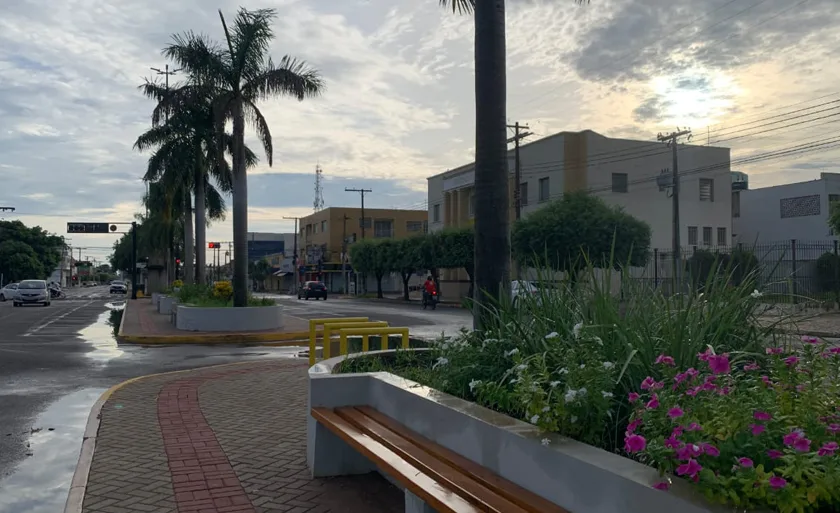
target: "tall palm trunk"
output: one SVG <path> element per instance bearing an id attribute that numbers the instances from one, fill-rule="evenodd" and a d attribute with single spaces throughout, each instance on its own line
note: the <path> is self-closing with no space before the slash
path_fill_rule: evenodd
<path id="1" fill-rule="evenodd" d="M 475 7 L 475 78 L 476 124 L 475 202 L 474 323 L 474 329 L 482 329 L 487 311 L 481 305 L 487 303 L 486 296 L 496 297 L 510 286 L 509 199 L 509 175 L 507 167 L 506 97 L 505 12 L 504 0 L 477 0 Z"/>
<path id="2" fill-rule="evenodd" d="M 247 209 L 247 178 L 245 165 L 244 124 L 243 110 L 241 99 L 235 99 L 233 109 L 233 190 L 232 197 L 234 258 L 233 275 L 233 301 L 234 307 L 247 307 L 248 286 Z"/>
<path id="3" fill-rule="evenodd" d="M 195 274 L 193 265 L 194 259 L 193 217 L 192 214 L 191 195 L 189 189 L 185 187 L 184 192 L 184 275 L 183 279 L 184 283 L 189 284 L 194 283 Z"/>
<path id="4" fill-rule="evenodd" d="M 204 169 L 200 166 L 196 166 L 194 179 L 195 185 L 195 218 L 196 276 L 196 280 L 198 284 L 206 284 L 206 212 L 205 189 L 206 185 Z"/>

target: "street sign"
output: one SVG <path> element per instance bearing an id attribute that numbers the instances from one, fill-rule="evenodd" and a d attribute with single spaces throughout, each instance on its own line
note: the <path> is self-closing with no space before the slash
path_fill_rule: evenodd
<path id="1" fill-rule="evenodd" d="M 109 233 L 116 232 L 117 226 L 113 224 L 105 223 L 73 223 L 67 222 L 67 233 Z"/>

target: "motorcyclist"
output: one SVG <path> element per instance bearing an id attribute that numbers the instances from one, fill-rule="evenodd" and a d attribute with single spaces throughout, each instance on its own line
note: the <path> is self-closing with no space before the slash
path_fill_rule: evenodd
<path id="1" fill-rule="evenodd" d="M 51 281 L 48 286 L 48 287 L 50 291 L 51 297 L 56 297 L 60 294 L 61 290 L 57 282 Z"/>
<path id="2" fill-rule="evenodd" d="M 436 287 L 431 275 L 429 275 L 423 286 L 424 300 L 427 302 L 436 300 L 436 293 L 437 295 Z"/>

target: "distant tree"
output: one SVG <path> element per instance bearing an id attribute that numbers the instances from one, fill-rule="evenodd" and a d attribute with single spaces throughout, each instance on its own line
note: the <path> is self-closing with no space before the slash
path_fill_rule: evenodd
<path id="1" fill-rule="evenodd" d="M 447 229 L 440 232 L 438 236 L 440 245 L 439 262 L 438 267 L 443 268 L 455 269 L 464 268 L 470 281 L 469 297 L 473 298 L 474 279 L 475 233 L 471 227 L 463 228 Z M 497 291 L 485 291 L 490 294 L 495 295 Z"/>
<path id="2" fill-rule="evenodd" d="M 432 276 L 438 290 L 440 290 L 439 277 L 439 272 L 443 250 L 442 245 L 442 238 L 439 232 L 430 232 L 420 238 L 420 243 L 418 248 L 418 269 L 428 271 Z"/>
<path id="3" fill-rule="evenodd" d="M 351 262 L 355 272 L 362 274 L 371 274 L 377 279 L 377 298 L 383 298 L 382 284 L 382 280 L 393 268 L 390 258 L 393 253 L 392 245 L 393 241 L 385 239 L 383 240 L 364 240 L 357 242 L 350 246 L 350 252 Z"/>
<path id="4" fill-rule="evenodd" d="M 0 271 L 4 276 L 5 283 L 18 281 L 26 279 L 44 279 L 48 273 L 45 269 L 34 250 L 29 245 L 19 241 L 7 240 L 0 243 Z"/>
<path id="5" fill-rule="evenodd" d="M 13 246 L 23 251 L 23 258 L 19 259 L 12 258 L 10 254 L 5 265 L 13 265 L 18 269 L 25 268 L 31 271 L 38 271 L 37 278 L 44 278 L 58 266 L 61 260 L 62 253 L 66 250 L 66 244 L 64 238 L 50 233 L 38 226 L 28 227 L 19 221 L 0 221 L 0 241 L 7 242 L 17 242 L 25 246 Z M 0 272 L 5 273 L 7 280 L 10 270 L 4 269 L 4 264 L 0 261 Z M 38 265 L 33 267 L 27 260 L 33 255 Z"/>
<path id="6" fill-rule="evenodd" d="M 391 252 L 389 259 L 394 271 L 400 274 L 403 285 L 403 299 L 409 301 L 409 282 L 412 275 L 422 268 L 421 250 L 425 242 L 425 237 L 421 236 L 419 237 L 413 237 L 392 242 L 386 246 Z"/>
<path id="7" fill-rule="evenodd" d="M 532 213 L 515 224 L 512 233 L 512 249 L 514 257 L 522 264 L 530 266 L 546 265 L 560 271 L 569 272 L 570 279 L 574 279 L 586 263 L 587 259 L 596 267 L 644 266 L 649 258 L 651 231 L 648 224 L 637 219 L 617 207 L 607 205 L 601 198 L 579 192 L 566 194 L 561 198 Z"/>
<path id="8" fill-rule="evenodd" d="M 270 262 L 264 258 L 249 264 L 249 270 L 252 280 L 258 283 L 260 289 L 264 289 L 264 283 L 270 274 L 272 268 Z"/>

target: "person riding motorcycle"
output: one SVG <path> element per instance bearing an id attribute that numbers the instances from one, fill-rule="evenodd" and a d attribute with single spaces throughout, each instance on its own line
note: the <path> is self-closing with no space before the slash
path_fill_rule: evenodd
<path id="1" fill-rule="evenodd" d="M 423 286 L 423 296 L 424 302 L 436 301 L 437 297 L 437 293 L 435 284 L 432 278 L 432 276 L 428 276 Z"/>

